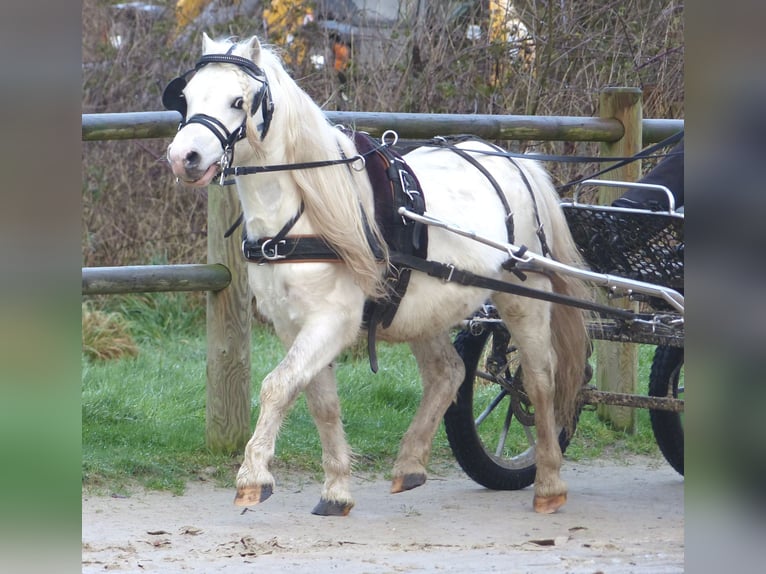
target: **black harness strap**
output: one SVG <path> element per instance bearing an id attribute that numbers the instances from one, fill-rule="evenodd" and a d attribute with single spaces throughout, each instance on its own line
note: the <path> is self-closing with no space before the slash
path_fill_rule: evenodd
<path id="1" fill-rule="evenodd" d="M 531 184 L 521 166 L 509 155 L 500 148 L 487 142 L 482 142 L 494 148 L 496 152 L 488 152 L 484 150 L 466 150 L 456 147 L 452 142 L 473 141 L 482 141 L 474 136 L 466 135 L 447 138 L 443 137 L 434 138 L 433 144 L 450 150 L 469 162 L 480 171 L 492 184 L 506 211 L 506 227 L 508 231 L 508 243 L 514 243 L 514 234 L 513 213 L 502 189 L 494 178 L 484 166 L 474 157 L 469 154 L 474 153 L 489 155 L 497 155 L 507 158 L 517 169 L 531 197 L 537 228 L 536 233 L 541 245 L 541 251 L 544 256 L 550 256 L 551 254 L 540 218 L 537 204 Z M 507 269 L 512 271 L 523 280 L 523 274 L 514 270 L 512 265 L 508 265 Z"/>
<path id="2" fill-rule="evenodd" d="M 509 151 L 485 142 L 496 147 L 496 151 L 491 151 L 475 149 L 466 149 L 466 151 L 485 155 L 522 159 L 533 159 L 539 161 L 547 161 L 559 163 L 593 163 L 626 162 L 616 167 L 641 159 L 654 159 L 674 155 L 672 152 L 666 153 L 654 153 L 658 150 L 678 142 L 683 138 L 684 129 L 649 147 L 632 156 L 607 156 L 567 155 L 546 154 L 535 152 L 531 153 L 515 152 Z M 412 143 L 416 142 L 422 145 L 433 145 L 433 139 L 429 140 L 407 140 Z M 476 136 L 466 135 L 464 136 L 441 136 L 447 138 L 480 139 Z M 615 166 L 609 166 L 606 171 L 616 168 Z M 595 177 L 595 175 L 589 175 L 586 179 Z"/>
<path id="3" fill-rule="evenodd" d="M 553 303 L 564 304 L 582 309 L 594 311 L 628 320 L 636 319 L 636 314 L 631 311 L 607 306 L 574 298 L 566 295 L 544 291 L 483 276 L 455 268 L 453 265 L 397 254 L 391 254 L 391 260 L 398 265 L 411 268 L 447 282 L 452 282 L 467 286 L 475 286 L 501 292 L 548 301 Z"/>
<path id="4" fill-rule="evenodd" d="M 202 113 L 197 113 L 182 124 L 187 125 L 195 123 L 201 124 L 210 130 L 214 134 L 221 144 L 222 148 L 226 150 L 232 146 L 239 140 L 245 138 L 245 123 L 241 124 L 234 132 L 230 132 L 223 123 L 216 118 Z"/>
<path id="5" fill-rule="evenodd" d="M 343 164 L 352 164 L 355 162 L 360 162 L 364 165 L 364 156 L 360 155 L 356 155 L 351 157 L 345 157 L 334 160 L 327 160 L 288 164 L 282 164 L 262 166 L 248 166 L 228 167 L 222 170 L 222 175 L 227 176 L 231 175 L 235 176 L 254 175 L 252 174 L 317 168 Z M 233 180 L 225 180 L 222 185 L 231 185 L 236 182 Z"/>
<path id="6" fill-rule="evenodd" d="M 315 236 L 305 236 L 297 235 L 278 240 L 274 238 L 261 238 L 254 241 L 243 239 L 242 251 L 244 258 L 249 261 L 260 264 L 271 263 L 316 262 L 334 262 L 340 260 L 340 256 L 333 250 L 331 246 L 319 237 Z"/>
<path id="7" fill-rule="evenodd" d="M 456 136 L 456 138 L 437 137 L 432 140 L 435 145 L 448 149 L 467 161 L 471 164 L 485 176 L 494 188 L 505 209 L 506 215 L 505 221 L 509 243 L 514 244 L 514 232 L 513 213 L 505 195 L 497 181 L 487 169 L 474 157 L 464 150 L 451 144 L 451 139 L 459 139 L 459 141 L 464 141 L 468 139 L 474 139 L 470 136 Z"/>
<path id="8" fill-rule="evenodd" d="M 665 139 L 639 152 L 633 156 L 622 158 L 601 158 L 593 161 L 602 161 L 620 160 L 615 163 L 595 173 L 569 182 L 557 188 L 559 193 L 588 179 L 593 179 L 624 166 L 634 161 L 655 156 L 652 155 L 658 150 L 678 142 L 684 137 L 684 129 Z M 564 161 L 559 159 L 554 160 L 555 161 Z"/>
<path id="9" fill-rule="evenodd" d="M 299 210 L 280 230 L 277 234 L 272 237 L 261 238 L 257 240 L 249 240 L 245 228 L 242 232 L 242 248 L 243 256 L 249 261 L 258 263 L 273 262 L 293 259 L 289 256 L 296 251 L 305 257 L 307 251 L 305 242 L 302 250 L 298 251 L 298 245 L 301 239 L 309 239 L 305 237 L 292 238 L 288 247 L 287 242 L 287 235 L 304 212 L 305 206 L 301 203 Z M 243 215 L 240 215 L 235 225 L 228 231 L 232 231 L 243 221 Z M 320 238 L 314 238 L 313 244 L 319 243 L 329 248 Z M 334 259 L 338 258 L 336 253 Z"/>

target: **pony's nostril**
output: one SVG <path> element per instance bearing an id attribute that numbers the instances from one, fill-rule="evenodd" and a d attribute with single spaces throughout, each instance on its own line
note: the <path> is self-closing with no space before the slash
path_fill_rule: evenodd
<path id="1" fill-rule="evenodd" d="M 190 168 L 195 167 L 199 164 L 200 160 L 200 154 L 195 151 L 191 151 L 186 154 L 184 161 L 185 167 Z"/>

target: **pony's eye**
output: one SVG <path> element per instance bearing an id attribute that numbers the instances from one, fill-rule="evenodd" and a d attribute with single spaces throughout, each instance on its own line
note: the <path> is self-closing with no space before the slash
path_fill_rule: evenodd
<path id="1" fill-rule="evenodd" d="M 232 108 L 237 109 L 242 109 L 243 107 L 244 101 L 242 97 L 237 97 L 232 104 Z"/>

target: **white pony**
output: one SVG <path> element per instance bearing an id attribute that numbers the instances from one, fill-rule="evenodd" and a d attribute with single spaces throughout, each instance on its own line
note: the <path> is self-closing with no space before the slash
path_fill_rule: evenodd
<path id="1" fill-rule="evenodd" d="M 288 75 L 277 56 L 254 37 L 240 43 L 212 40 L 204 35 L 202 57 L 195 68 L 169 84 L 163 99 L 167 107 L 181 111 L 185 118 L 166 154 L 174 175 L 189 186 L 206 186 L 222 170 L 232 175 L 231 166 L 241 166 L 235 176 L 247 239 L 259 242 L 266 264 L 248 264 L 248 278 L 260 312 L 270 320 L 287 351 L 283 360 L 261 383 L 259 417 L 237 476 L 236 505 L 258 505 L 272 494 L 275 481 L 270 469 L 279 428 L 299 393 L 304 392 L 322 441 L 325 481 L 314 514 L 346 515 L 354 504 L 350 488 L 352 455 L 342 427 L 333 360 L 362 334 L 364 301 L 386 296 L 385 275 L 391 261 L 374 216 L 373 190 L 350 137 L 329 123 L 322 111 Z M 561 429 L 573 421 L 588 348 L 583 312 L 567 306 L 456 283 L 413 271 L 405 294 L 390 326 L 376 330 L 378 340 L 410 343 L 423 381 L 423 399 L 404 437 L 393 468 L 392 493 L 423 485 L 433 437 L 464 376 L 463 364 L 451 343 L 449 330 L 490 297 L 519 345 L 526 389 L 535 408 L 537 434 L 534 509 L 539 512 L 553 512 L 566 502 L 567 487 L 560 477 L 562 457 L 557 438 Z M 404 156 L 420 182 L 429 215 L 455 224 L 498 242 L 509 242 L 504 201 L 511 206 L 515 242 L 539 253 L 543 250 L 537 230 L 542 225 L 552 256 L 566 264 L 581 264 L 548 175 L 536 162 L 480 153 L 497 148 L 475 141 L 458 145 L 500 183 L 497 190 L 473 163 L 447 147 L 421 147 Z M 438 227 L 429 227 L 427 259 L 486 277 L 519 283 L 518 277 L 502 268 L 509 254 Z M 319 238 L 339 256 L 336 260 L 283 261 L 280 241 L 306 237 Z M 581 297 L 583 285 L 570 278 L 530 272 L 524 285 Z"/>

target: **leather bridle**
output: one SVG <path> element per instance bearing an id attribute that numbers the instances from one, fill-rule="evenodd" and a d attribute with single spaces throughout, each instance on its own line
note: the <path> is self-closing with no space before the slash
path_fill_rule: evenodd
<path id="1" fill-rule="evenodd" d="M 221 144 L 223 152 L 221 164 L 225 170 L 233 161 L 234 145 L 246 137 L 247 115 L 237 128 L 230 132 L 222 122 L 216 118 L 205 114 L 199 113 L 187 118 L 187 102 L 183 91 L 191 78 L 202 68 L 210 64 L 229 64 L 233 65 L 260 83 L 261 87 L 254 95 L 250 107 L 250 116 L 254 115 L 257 110 L 261 110 L 263 123 L 258 126 L 262 140 L 266 136 L 271 122 L 274 106 L 268 81 L 264 71 L 252 61 L 242 57 L 228 53 L 203 55 L 197 62 L 194 67 L 170 82 L 165 89 L 162 96 L 162 102 L 166 109 L 178 111 L 182 117 L 178 130 L 190 124 L 201 124 L 212 132 Z"/>

